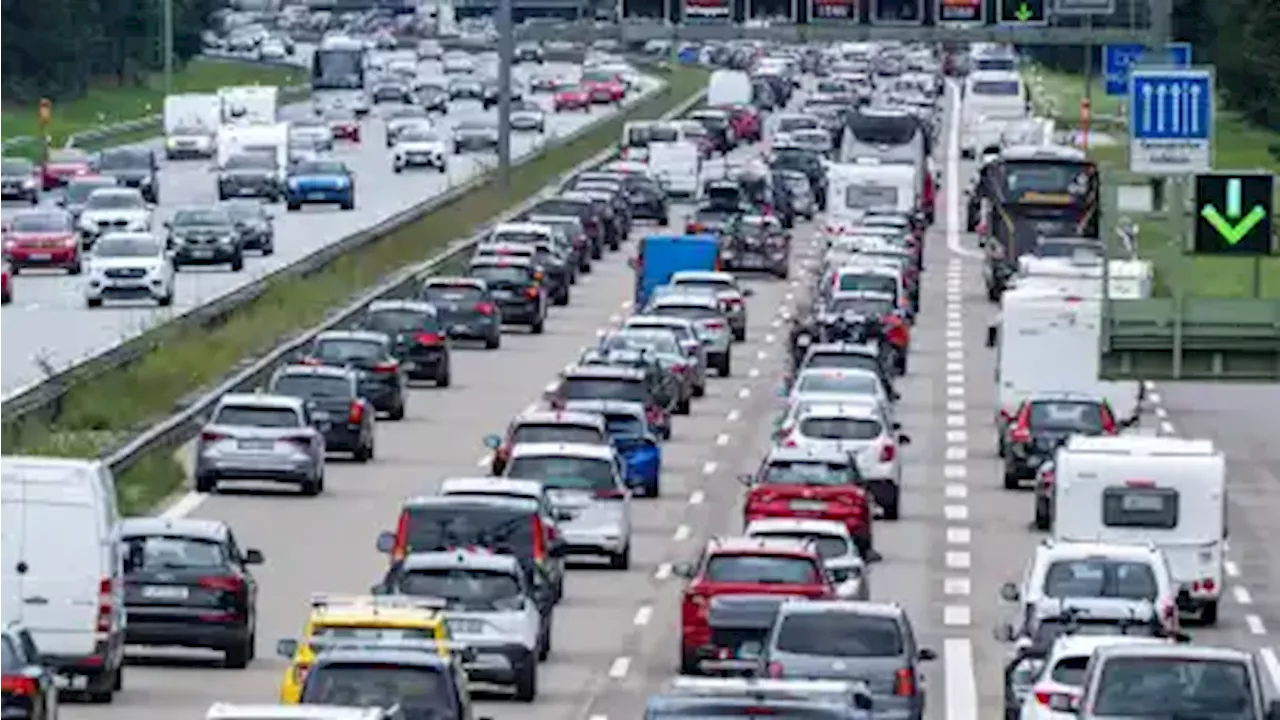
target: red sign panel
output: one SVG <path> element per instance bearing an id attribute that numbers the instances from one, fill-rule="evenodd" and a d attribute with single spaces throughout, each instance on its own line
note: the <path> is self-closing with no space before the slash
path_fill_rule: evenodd
<path id="1" fill-rule="evenodd" d="M 685 21 L 705 21 L 728 22 L 732 20 L 733 10 L 733 0 L 684 0 L 684 11 L 683 16 Z"/>
<path id="2" fill-rule="evenodd" d="M 985 22 L 985 0 L 937 0 L 937 10 L 936 17 L 938 23 L 972 23 L 981 24 Z"/>
<path id="3" fill-rule="evenodd" d="M 814 23 L 830 22 L 841 23 L 859 23 L 860 0 L 809 0 L 809 22 Z"/>

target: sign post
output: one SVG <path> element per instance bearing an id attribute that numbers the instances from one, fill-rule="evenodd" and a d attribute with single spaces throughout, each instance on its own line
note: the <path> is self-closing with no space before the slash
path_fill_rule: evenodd
<path id="1" fill-rule="evenodd" d="M 47 162 L 50 137 L 50 126 L 52 118 L 52 101 L 47 98 L 41 98 L 38 107 L 38 120 L 41 131 L 41 162 Z"/>

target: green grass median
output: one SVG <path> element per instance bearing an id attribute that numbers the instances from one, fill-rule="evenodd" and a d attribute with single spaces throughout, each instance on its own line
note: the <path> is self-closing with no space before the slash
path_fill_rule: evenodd
<path id="1" fill-rule="evenodd" d="M 170 414 L 178 404 L 229 375 L 246 358 L 261 356 L 286 338 L 323 321 L 327 312 L 368 290 L 391 273 L 436 254 L 454 240 L 472 235 L 476 226 L 529 198 L 553 179 L 616 142 L 626 120 L 657 118 L 705 87 L 707 73 L 696 69 L 677 68 L 669 72 L 666 89 L 554 152 L 513 169 L 510 190 L 505 195 L 492 182 L 409 225 L 340 258 L 321 271 L 302 278 L 282 280 L 215 328 L 165 327 L 155 329 L 158 349 L 131 365 L 75 387 L 63 397 L 57 419 L 4 424 L 5 453 L 95 457 L 118 445 L 121 440 Z M 185 478 L 171 448 L 160 448 L 117 478 L 122 509 L 127 514 L 144 513 L 178 489 Z"/>
<path id="2" fill-rule="evenodd" d="M 1186 213 L 1179 224 L 1170 210 L 1146 214 L 1123 213 L 1139 224 L 1139 254 L 1155 264 L 1157 295 L 1171 295 L 1179 287 L 1189 296 L 1212 297 L 1250 297 L 1254 288 L 1254 260 L 1243 258 L 1195 256 L 1185 254 L 1179 225 L 1190 233 L 1194 217 Z M 1220 106 L 1215 125 L 1214 164 L 1217 169 L 1280 173 L 1280 161 L 1269 151 L 1273 146 L 1280 147 L 1280 134 L 1253 126 Z M 1079 103 L 1085 89 L 1082 76 L 1035 68 L 1027 71 L 1027 78 L 1039 77 L 1041 91 L 1035 99 L 1036 112 L 1057 119 L 1061 125 L 1078 127 Z M 1113 186 L 1147 184 L 1148 177 L 1128 172 L 1127 127 L 1122 123 L 1101 123 L 1093 128 L 1118 141 L 1113 143 L 1092 143 L 1089 152 Z M 1259 282 L 1262 298 L 1280 298 L 1280 256 L 1261 259 Z M 1095 82 L 1092 106 L 1095 113 L 1122 117 L 1123 98 L 1106 97 L 1100 79 Z M 1280 208 L 1280 195 L 1278 191 L 1274 207 Z M 1188 185 L 1187 195 L 1195 191 Z"/>

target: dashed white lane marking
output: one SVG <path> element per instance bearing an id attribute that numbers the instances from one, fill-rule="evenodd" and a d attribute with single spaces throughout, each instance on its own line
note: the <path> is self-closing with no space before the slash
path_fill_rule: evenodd
<path id="1" fill-rule="evenodd" d="M 946 354 L 946 357 L 949 362 L 962 362 L 964 358 L 964 352 L 960 349 L 949 349 Z"/>
<path id="2" fill-rule="evenodd" d="M 739 389 L 738 394 L 738 399 L 747 399 L 750 395 L 750 388 L 744 387 Z"/>
<path id="3" fill-rule="evenodd" d="M 963 348 L 963 340 L 954 338 L 946 340 L 946 348 L 953 350 L 958 350 Z"/>
<path id="4" fill-rule="evenodd" d="M 951 446 L 946 449 L 946 453 L 945 457 L 947 461 L 962 461 L 967 459 L 967 448 L 960 446 Z"/>
<path id="5" fill-rule="evenodd" d="M 712 461 L 708 461 L 703 465 L 702 472 L 703 474 L 708 476 L 713 475 L 716 471 L 718 467 L 718 463 Z"/>
<path id="6" fill-rule="evenodd" d="M 686 540 L 690 537 L 691 531 L 690 527 L 683 524 L 677 527 L 673 535 L 673 540 L 678 541 L 682 541 Z"/>
<path id="7" fill-rule="evenodd" d="M 736 409 L 729 411 L 726 416 L 726 421 L 731 423 L 736 422 L 740 419 L 741 415 L 740 411 Z"/>
<path id="8" fill-rule="evenodd" d="M 1224 563 L 1224 567 L 1226 574 L 1230 577 L 1239 577 L 1240 573 L 1239 566 L 1233 561 L 1227 559 Z"/>
<path id="9" fill-rule="evenodd" d="M 1161 419 L 1165 419 L 1168 417 L 1168 413 L 1166 409 L 1161 406 L 1157 406 L 1154 411 L 1156 416 Z"/>
<path id="10" fill-rule="evenodd" d="M 692 505 L 697 505 L 702 504 L 705 500 L 705 492 L 701 490 L 695 490 L 690 494 L 689 503 Z"/>
<path id="11" fill-rule="evenodd" d="M 945 564 L 949 569 L 962 570 L 968 570 L 971 566 L 971 554 L 967 551 L 947 551 L 945 554 Z"/>
<path id="12" fill-rule="evenodd" d="M 718 446 L 723 446 L 727 445 L 730 439 L 730 435 L 723 433 L 716 436 L 715 443 Z"/>
<path id="13" fill-rule="evenodd" d="M 1244 586 L 1233 586 L 1233 594 L 1236 600 L 1239 604 L 1246 605 L 1252 604 L 1253 601 L 1250 593 Z"/>
<path id="14" fill-rule="evenodd" d="M 946 372 L 951 373 L 960 373 L 964 370 L 962 361 L 951 361 L 946 363 Z"/>
<path id="15" fill-rule="evenodd" d="M 948 374 L 946 378 L 946 383 L 949 385 L 963 385 L 965 379 L 963 374 L 957 373 L 952 374 Z"/>
<path id="16" fill-rule="evenodd" d="M 757 359 L 762 360 L 766 359 L 768 355 L 767 351 L 763 350 L 759 350 L 756 355 Z"/>
<path id="17" fill-rule="evenodd" d="M 947 528 L 946 535 L 948 543 L 956 545 L 968 545 L 971 541 L 971 529 L 967 527 L 955 526 Z"/>
<path id="18" fill-rule="evenodd" d="M 944 625 L 951 627 L 968 627 L 971 623 L 971 611 L 969 605 L 948 605 L 944 607 Z"/>
<path id="19" fill-rule="evenodd" d="M 478 459 L 477 464 L 476 462 L 477 467 L 486 467 L 490 465 L 492 461 L 492 456 L 489 454 L 485 454 Z"/>
<path id="20" fill-rule="evenodd" d="M 771 323 L 771 327 L 775 328 L 779 328 L 782 324 L 782 320 L 780 319 L 774 319 Z"/>
<path id="21" fill-rule="evenodd" d="M 776 336 L 772 334 L 766 334 L 765 338 L 765 342 L 769 344 L 776 342 Z"/>
<path id="22" fill-rule="evenodd" d="M 944 493 L 946 498 L 956 500 L 963 500 L 968 498 L 968 487 L 962 484 L 952 483 L 945 486 Z"/>
<path id="23" fill-rule="evenodd" d="M 966 466 L 959 464 L 946 464 L 943 469 L 944 478 L 952 480 L 959 480 L 967 477 L 967 470 Z"/>
<path id="24" fill-rule="evenodd" d="M 956 576 L 944 578 L 944 594 L 954 596 L 969 596 L 971 593 L 971 580 L 967 577 Z"/>
<path id="25" fill-rule="evenodd" d="M 760 372 L 759 368 L 753 367 L 749 370 L 748 374 L 750 378 L 757 378 L 760 376 Z"/>
<path id="26" fill-rule="evenodd" d="M 950 385 L 947 389 L 947 395 L 953 397 L 963 397 L 965 394 L 965 389 L 963 385 Z"/>
<path id="27" fill-rule="evenodd" d="M 630 310 L 633 305 L 633 300 L 625 300 L 621 302 L 620 307 L 624 310 Z"/>
<path id="28" fill-rule="evenodd" d="M 633 622 L 637 626 L 643 626 L 648 625 L 653 615 L 653 607 L 646 605 L 637 609 Z"/>
<path id="29" fill-rule="evenodd" d="M 794 301 L 795 297 L 794 293 L 789 292 L 784 295 L 784 299 L 788 302 Z"/>
<path id="30" fill-rule="evenodd" d="M 1161 432 L 1167 435 L 1172 435 L 1176 434 L 1176 430 L 1172 423 L 1166 421 L 1160 422 L 1160 428 Z"/>
<path id="31" fill-rule="evenodd" d="M 945 334 L 945 337 L 950 340 L 960 340 L 962 337 L 962 330 L 958 327 L 948 327 Z"/>
<path id="32" fill-rule="evenodd" d="M 949 444 L 960 445 L 967 443 L 967 432 L 964 430 L 948 430 L 946 434 L 946 439 Z"/>
<path id="33" fill-rule="evenodd" d="M 949 399 L 946 405 L 948 412 L 959 413 L 963 413 L 966 409 L 966 405 L 963 400 L 953 399 Z"/>
<path id="34" fill-rule="evenodd" d="M 944 515 L 948 520 L 957 521 L 967 520 L 969 517 L 969 508 L 965 505 L 946 505 L 944 508 Z"/>
<path id="35" fill-rule="evenodd" d="M 654 576 L 655 580 L 664 580 L 670 577 L 672 573 L 672 564 L 667 562 L 659 564 L 655 571 Z"/>
<path id="36" fill-rule="evenodd" d="M 1267 632 L 1266 628 L 1260 617 L 1254 614 L 1249 614 L 1244 617 L 1245 623 L 1252 635 L 1265 635 Z"/>
<path id="37" fill-rule="evenodd" d="M 621 679 L 625 677 L 630 669 L 631 661 L 630 657 L 622 656 L 614 659 L 609 669 L 609 676 L 613 679 Z"/>
<path id="38" fill-rule="evenodd" d="M 608 716 L 600 714 L 595 715 L 591 715 L 588 720 L 608 720 Z"/>
<path id="39" fill-rule="evenodd" d="M 966 416 L 953 414 L 947 416 L 946 421 L 947 426 L 957 428 L 966 426 Z"/>

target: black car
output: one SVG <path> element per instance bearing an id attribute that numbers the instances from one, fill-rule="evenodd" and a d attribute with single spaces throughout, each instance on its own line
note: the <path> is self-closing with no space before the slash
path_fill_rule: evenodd
<path id="1" fill-rule="evenodd" d="M 449 387 L 451 380 L 451 362 L 449 342 L 436 309 L 432 304 L 410 300 L 382 300 L 371 303 L 357 324 L 360 329 L 383 333 L 393 339 L 392 352 L 410 380 L 432 380 L 437 387 Z"/>
<path id="2" fill-rule="evenodd" d="M 827 206 L 827 175 L 825 167 L 819 154 L 813 151 L 793 146 L 776 146 L 773 151 L 770 161 L 770 167 L 776 170 L 796 170 L 802 172 L 808 177 L 820 211 L 825 210 Z"/>
<path id="3" fill-rule="evenodd" d="M 485 281 L 477 278 L 436 276 L 426 280 L 419 294 L 420 299 L 434 306 L 445 333 L 451 340 L 483 340 L 487 349 L 498 349 L 501 345 L 501 312 Z"/>
<path id="4" fill-rule="evenodd" d="M 58 692 L 53 670 L 42 663 L 39 651 L 30 632 L 19 623 L 11 623 L 6 626 L 0 638 L 0 668 L 3 674 L 3 690 L 0 694 L 2 717 L 6 720 L 56 720 L 58 713 Z"/>
<path id="5" fill-rule="evenodd" d="M 372 101 L 376 104 L 390 103 L 413 104 L 413 97 L 411 89 L 403 83 L 392 83 L 384 82 L 376 85 L 371 92 Z"/>
<path id="6" fill-rule="evenodd" d="M 472 260 L 467 272 L 468 276 L 484 280 L 500 310 L 503 324 L 528 326 L 532 334 L 543 334 L 547 312 L 547 300 L 544 288 L 537 278 L 538 271 L 532 260 L 527 259 L 484 256 Z"/>
<path id="7" fill-rule="evenodd" d="M 485 91 L 485 85 L 479 81 L 472 78 L 463 77 L 451 80 L 448 89 L 449 96 L 451 100 L 480 100 L 484 97 Z"/>
<path id="8" fill-rule="evenodd" d="M 690 113 L 689 119 L 696 121 L 705 128 L 714 151 L 724 155 L 736 147 L 737 143 L 732 130 L 730 114 L 724 110 L 702 109 Z"/>
<path id="9" fill-rule="evenodd" d="M 118 186 L 138 188 L 146 201 L 153 204 L 159 202 L 159 172 L 158 161 L 153 150 L 134 147 L 123 147 L 103 150 L 93 159 L 91 166 L 97 174 L 116 178 Z"/>
<path id="10" fill-rule="evenodd" d="M 648 176 L 636 173 L 597 171 L 589 171 L 580 174 L 573 179 L 568 187 L 572 188 L 579 183 L 588 183 L 603 180 L 612 180 L 622 184 L 632 219 L 641 219 L 654 220 L 661 226 L 667 226 L 669 222 L 669 203 L 666 191 L 657 181 Z"/>
<path id="11" fill-rule="evenodd" d="M 492 108 L 500 103 L 500 85 L 495 81 L 488 81 L 483 84 L 481 97 L 484 109 Z M 513 103 L 523 99 L 523 92 L 513 84 L 510 93 L 511 100 Z"/>
<path id="12" fill-rule="evenodd" d="M 791 236 L 782 230 L 773 218 L 756 215 L 740 216 L 727 227 L 722 237 L 721 250 L 721 268 L 727 271 L 766 271 L 781 279 L 787 279 L 789 275 L 791 244 Z"/>
<path id="13" fill-rule="evenodd" d="M 167 246 L 172 250 L 175 270 L 179 270 L 184 265 L 208 265 L 229 264 L 232 271 L 241 271 L 244 266 L 244 247 L 241 234 L 228 211 L 221 207 L 180 208 L 165 225 L 168 230 Z"/>
<path id="14" fill-rule="evenodd" d="M 773 215 L 779 218 L 784 228 L 790 229 L 794 227 L 795 217 L 795 209 L 788 190 L 784 187 L 773 183 L 771 173 L 767 171 L 759 171 L 754 168 L 743 168 L 735 172 L 733 181 L 737 183 L 746 202 L 758 209 L 758 211 Z"/>
<path id="15" fill-rule="evenodd" d="M 562 196 L 543 200 L 521 215 L 522 219 L 538 216 L 558 216 L 577 217 L 581 223 L 587 237 L 591 259 L 602 259 L 604 252 L 604 247 L 608 239 L 609 228 L 595 209 L 595 204 L 588 198 Z"/>
<path id="16" fill-rule="evenodd" d="M 37 204 L 40 198 L 40 180 L 35 164 L 24 158 L 11 158 L 5 157 L 0 162 L 0 188 L 3 200 L 17 200 Z"/>
<path id="17" fill-rule="evenodd" d="M 350 705 L 354 703 L 377 706 L 386 710 L 388 718 L 439 718 L 462 717 L 460 709 L 468 707 L 467 672 L 464 667 L 465 652 L 439 654 L 436 649 L 423 643 L 387 642 L 339 645 L 318 655 L 308 671 L 300 691 L 300 703 L 310 706 Z M 296 641 L 281 641 L 276 650 L 280 656 L 292 659 L 297 649 Z"/>
<path id="18" fill-rule="evenodd" d="M 585 232 L 581 219 L 575 216 L 563 215 L 547 215 L 523 213 L 520 217 L 520 221 L 544 224 L 552 227 L 565 238 L 570 248 L 570 260 L 575 263 L 579 273 L 590 273 L 592 269 L 590 241 Z"/>
<path id="19" fill-rule="evenodd" d="M 267 391 L 271 394 L 300 398 L 307 401 L 312 421 L 324 436 L 327 452 L 350 452 L 357 462 L 366 462 L 375 456 L 375 409 L 371 402 L 359 394 L 359 375 L 357 370 L 321 365 L 286 365 L 277 371 L 271 380 Z"/>
<path id="20" fill-rule="evenodd" d="M 452 141 L 454 154 L 461 154 L 465 152 L 481 150 L 496 150 L 499 142 L 499 131 L 496 123 L 488 119 L 480 118 L 469 120 L 463 120 L 454 127 Z"/>
<path id="21" fill-rule="evenodd" d="M 1007 420 L 999 435 L 998 444 L 1004 467 L 1004 488 L 1018 489 L 1022 481 L 1034 479 L 1040 465 L 1053 459 L 1057 450 L 1071 435 L 1111 435 L 1132 424 L 1129 420 L 1122 421 L 1116 418 L 1109 404 L 1102 398 L 1065 393 L 1035 395 L 1023 401 Z"/>
<path id="22" fill-rule="evenodd" d="M 246 249 L 259 250 L 265 257 L 274 254 L 274 219 L 261 202 L 254 200 L 233 200 L 225 202 L 220 205 L 228 214 L 241 237 L 241 244 Z"/>
<path id="23" fill-rule="evenodd" d="M 559 199 L 572 201 L 589 203 L 593 214 L 603 229 L 603 237 L 605 245 L 611 250 L 618 250 L 625 239 L 629 230 L 627 218 L 618 213 L 616 201 L 612 196 L 604 193 L 581 191 L 572 191 L 560 194 Z"/>
<path id="24" fill-rule="evenodd" d="M 516 63 L 529 62 L 543 64 L 545 60 L 544 54 L 542 48 L 536 44 L 520 44 L 515 48 L 514 55 L 514 59 Z"/>
<path id="25" fill-rule="evenodd" d="M 386 412 L 391 420 L 400 420 L 404 418 L 407 398 L 404 369 L 394 355 L 392 339 L 386 333 L 356 330 L 332 330 L 318 334 L 301 360 L 302 364 L 323 365 L 352 368 L 358 372 L 360 395 L 370 400 L 377 411 Z"/>
<path id="26" fill-rule="evenodd" d="M 209 648 L 224 652 L 226 668 L 245 668 L 254 657 L 258 585 L 248 567 L 265 561 L 260 550 L 240 548 L 229 526 L 218 520 L 185 518 L 135 517 L 119 522 L 118 532 L 123 551 L 126 643 L 140 645 Z"/>
<path id="27" fill-rule="evenodd" d="M 615 180 L 578 180 L 570 192 L 579 192 L 592 197 L 605 196 L 609 200 L 615 219 L 620 225 L 620 236 L 624 239 L 629 236 L 633 221 L 632 208 L 623 184 Z"/>
<path id="28" fill-rule="evenodd" d="M 217 194 L 219 200 L 242 197 L 263 198 L 277 203 L 283 197 L 283 188 L 280 182 L 280 169 L 277 156 L 274 150 L 232 153 L 217 170 Z"/>

